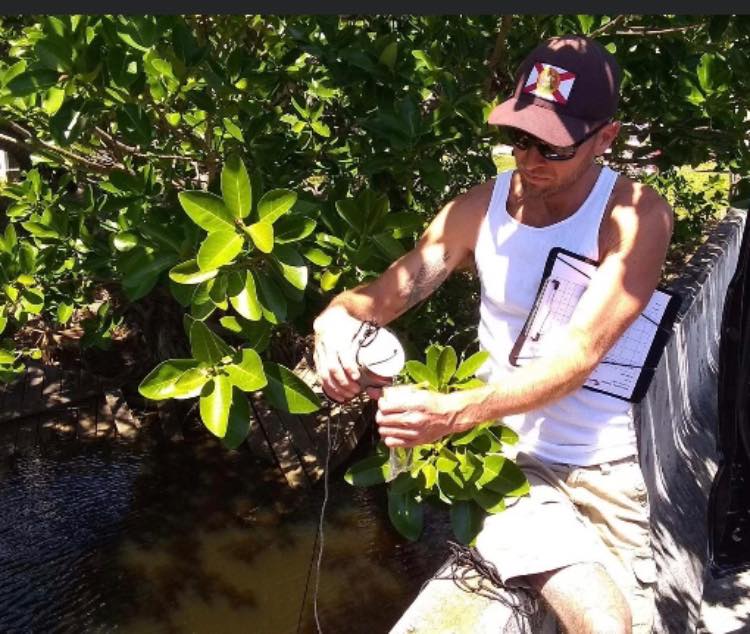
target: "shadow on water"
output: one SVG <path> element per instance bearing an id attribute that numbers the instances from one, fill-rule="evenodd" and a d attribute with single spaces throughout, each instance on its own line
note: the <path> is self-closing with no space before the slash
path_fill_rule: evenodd
<path id="1" fill-rule="evenodd" d="M 60 447 L 32 447 L 17 456 L 3 469 L 0 484 L 0 632 L 254 632 L 260 634 L 296 632 L 312 554 L 322 491 L 320 486 L 305 494 L 293 493 L 248 453 L 228 452 L 211 439 L 203 436 L 177 443 L 163 442 L 126 446 L 116 443 L 65 443 Z M 325 632 L 386 632 L 416 594 L 423 579 L 435 570 L 446 554 L 443 545 L 449 530 L 441 513 L 431 517 L 424 538 L 417 544 L 405 543 L 392 529 L 385 514 L 384 490 L 358 490 L 344 483 L 340 471 L 332 476 L 318 609 Z M 299 631 L 316 632 L 312 610 L 312 579 Z"/>

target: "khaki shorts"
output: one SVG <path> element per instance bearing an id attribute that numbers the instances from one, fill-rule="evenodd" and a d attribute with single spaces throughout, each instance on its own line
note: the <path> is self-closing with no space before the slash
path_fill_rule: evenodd
<path id="1" fill-rule="evenodd" d="M 641 470 L 636 457 L 589 467 L 543 463 L 523 452 L 514 459 L 532 484 L 529 496 L 506 501 L 509 505 L 504 512 L 487 517 L 475 544 L 482 556 L 495 565 L 507 585 L 523 585 L 525 575 L 550 571 L 577 563 L 601 563 L 629 600 L 633 619 L 633 632 L 651 632 L 654 613 L 654 589 L 656 574 L 651 545 L 647 492 Z"/>

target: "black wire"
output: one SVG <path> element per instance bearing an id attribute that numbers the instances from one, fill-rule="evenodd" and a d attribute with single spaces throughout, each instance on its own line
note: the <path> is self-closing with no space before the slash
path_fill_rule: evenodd
<path id="1" fill-rule="evenodd" d="M 318 611 L 318 599 L 324 543 L 324 523 L 325 513 L 329 497 L 329 469 L 332 446 L 337 446 L 340 433 L 340 424 L 341 410 L 337 411 L 336 430 L 336 438 L 331 443 L 331 426 L 332 410 L 336 403 L 328 397 L 328 414 L 326 418 L 326 454 L 323 473 L 324 493 L 314 542 L 308 569 L 298 620 L 296 632 L 300 633 L 303 614 L 313 569 L 315 570 L 315 577 L 313 597 L 314 616 L 318 632 L 322 634 Z"/>
<path id="2" fill-rule="evenodd" d="M 331 417 L 329 412 L 326 423 L 326 455 L 323 478 L 324 482 L 324 494 L 320 514 L 317 533 L 319 537 L 318 548 L 318 556 L 315 568 L 315 581 L 313 597 L 314 616 L 318 633 L 322 634 L 322 628 L 320 622 L 318 610 L 318 599 L 324 544 L 324 525 L 325 513 L 329 497 L 329 471 L 330 457 L 332 445 L 331 440 Z M 337 432 L 339 427 L 341 409 L 338 410 Z"/>
<path id="3" fill-rule="evenodd" d="M 515 614 L 529 618 L 535 616 L 539 608 L 537 600 L 530 590 L 523 587 L 517 587 L 509 588 L 502 580 L 496 567 L 482 556 L 476 548 L 467 546 L 451 541 L 447 541 L 450 552 L 448 560 L 435 574 L 422 585 L 420 592 L 433 580 L 451 580 L 463 591 L 497 601 L 508 608 Z"/>
<path id="4" fill-rule="evenodd" d="M 313 608 L 315 621 L 318 633 L 323 634 L 318 609 L 318 598 L 324 548 L 324 528 L 325 514 L 329 498 L 329 471 L 331 450 L 334 446 L 338 448 L 339 438 L 341 431 L 341 416 L 342 410 L 340 405 L 328 397 L 328 415 L 326 419 L 326 453 L 323 476 L 324 492 L 317 529 L 306 580 L 297 626 L 297 634 L 300 632 L 306 599 L 308 594 L 310 579 L 314 567 L 315 573 L 315 578 L 313 594 Z M 351 341 L 357 341 L 357 362 L 360 349 L 368 346 L 375 340 L 379 327 L 375 321 L 363 321 Z M 336 416 L 336 436 L 332 443 L 331 434 L 331 421 L 333 408 L 337 405 L 339 406 Z M 386 360 L 376 362 L 381 363 Z"/>

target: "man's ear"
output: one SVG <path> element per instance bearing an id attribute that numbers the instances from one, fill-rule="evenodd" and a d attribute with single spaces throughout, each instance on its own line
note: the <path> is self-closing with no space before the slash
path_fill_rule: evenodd
<path id="1" fill-rule="evenodd" d="M 619 134 L 621 127 L 621 122 L 617 121 L 612 121 L 612 122 L 603 127 L 601 131 L 596 135 L 595 155 L 598 156 L 602 155 L 608 149 Z"/>

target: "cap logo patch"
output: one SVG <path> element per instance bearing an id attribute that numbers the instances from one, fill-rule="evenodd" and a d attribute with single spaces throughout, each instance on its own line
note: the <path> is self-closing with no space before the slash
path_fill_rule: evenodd
<path id="1" fill-rule="evenodd" d="M 575 81 L 576 75 L 564 69 L 548 64 L 536 62 L 532 69 L 523 89 L 523 93 L 527 93 L 563 105 L 567 103 L 568 97 Z"/>

